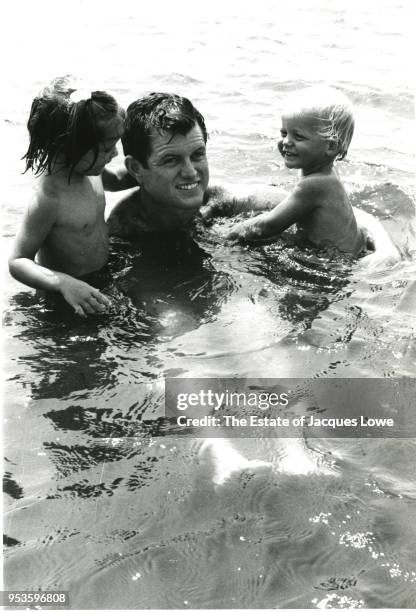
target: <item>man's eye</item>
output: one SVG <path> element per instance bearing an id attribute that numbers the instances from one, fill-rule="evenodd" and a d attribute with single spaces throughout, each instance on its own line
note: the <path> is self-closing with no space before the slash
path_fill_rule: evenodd
<path id="1" fill-rule="evenodd" d="M 164 165 L 174 165 L 176 162 L 176 158 L 173 157 L 163 158 L 162 163 Z"/>
<path id="2" fill-rule="evenodd" d="M 206 153 L 205 150 L 201 150 L 196 152 L 192 155 L 192 157 L 193 159 L 198 160 L 204 159 L 206 157 Z"/>

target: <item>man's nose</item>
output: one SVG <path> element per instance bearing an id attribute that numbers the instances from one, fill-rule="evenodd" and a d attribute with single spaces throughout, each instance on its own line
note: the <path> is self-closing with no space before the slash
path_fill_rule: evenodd
<path id="1" fill-rule="evenodd" d="M 181 174 L 185 177 L 192 177 L 192 178 L 196 176 L 197 172 L 195 167 L 194 164 L 190 158 L 186 159 L 184 159 L 181 168 Z"/>

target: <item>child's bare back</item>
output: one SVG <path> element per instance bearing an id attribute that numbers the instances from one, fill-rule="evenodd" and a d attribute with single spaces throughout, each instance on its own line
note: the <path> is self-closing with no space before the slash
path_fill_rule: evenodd
<path id="1" fill-rule="evenodd" d="M 309 213 L 297 221 L 297 227 L 304 239 L 319 247 L 335 246 L 339 250 L 357 255 L 365 249 L 366 240 L 364 231 L 359 227 L 347 194 L 334 169 L 327 174 L 317 174 L 302 178 L 295 190 L 305 200 L 304 207 Z"/>

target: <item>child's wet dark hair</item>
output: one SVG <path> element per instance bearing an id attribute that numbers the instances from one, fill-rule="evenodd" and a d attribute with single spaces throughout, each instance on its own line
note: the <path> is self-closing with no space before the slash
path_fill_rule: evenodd
<path id="1" fill-rule="evenodd" d="M 91 168 L 96 161 L 99 153 L 99 144 L 104 136 L 106 124 L 117 116 L 124 118 L 125 113 L 118 105 L 115 99 L 105 91 L 97 91 L 85 93 L 85 98 L 75 101 L 71 98 L 71 94 L 78 91 L 72 77 L 68 75 L 53 80 L 33 101 L 27 126 L 29 131 L 30 141 L 28 149 L 23 158 L 27 161 L 25 171 L 32 170 L 37 175 L 52 172 L 57 161 L 69 170 L 69 178 L 76 165 L 88 151 L 93 150 L 94 158 Z"/>
<path id="2" fill-rule="evenodd" d="M 151 152 L 151 143 L 150 136 L 153 129 L 171 132 L 172 137 L 178 134 L 185 135 L 196 125 L 200 126 L 205 143 L 207 139 L 207 132 L 204 119 L 202 115 L 187 98 L 173 94 L 157 92 L 150 94 L 131 103 L 127 109 L 125 131 L 122 140 L 125 155 L 131 155 L 147 168 L 147 161 Z"/>

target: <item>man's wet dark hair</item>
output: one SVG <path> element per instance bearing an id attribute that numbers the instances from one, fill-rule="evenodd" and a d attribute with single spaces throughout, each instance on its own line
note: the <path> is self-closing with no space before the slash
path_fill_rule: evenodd
<path id="1" fill-rule="evenodd" d="M 112 96 L 103 91 L 85 92 L 85 98 L 75 101 L 71 99 L 71 93 L 76 92 L 83 96 L 76 88 L 71 77 L 67 75 L 53 80 L 33 101 L 27 126 L 29 131 L 30 141 L 28 149 L 23 158 L 26 162 L 26 172 L 30 169 L 38 176 L 46 172 L 50 175 L 57 160 L 70 170 L 69 177 L 77 164 L 88 151 L 92 150 L 95 154 L 91 167 L 95 164 L 99 151 L 99 145 L 105 134 L 106 124 L 118 115 L 123 118 L 125 114 Z"/>
<path id="2" fill-rule="evenodd" d="M 202 115 L 187 98 L 178 95 L 158 92 L 152 93 L 133 102 L 127 109 L 125 131 L 122 139 L 124 154 L 131 155 L 146 168 L 148 159 L 151 153 L 151 143 L 150 136 L 153 129 L 166 131 L 172 134 L 172 138 L 177 134 L 185 135 L 196 125 L 200 126 L 205 143 L 208 137 L 204 119 Z"/>

